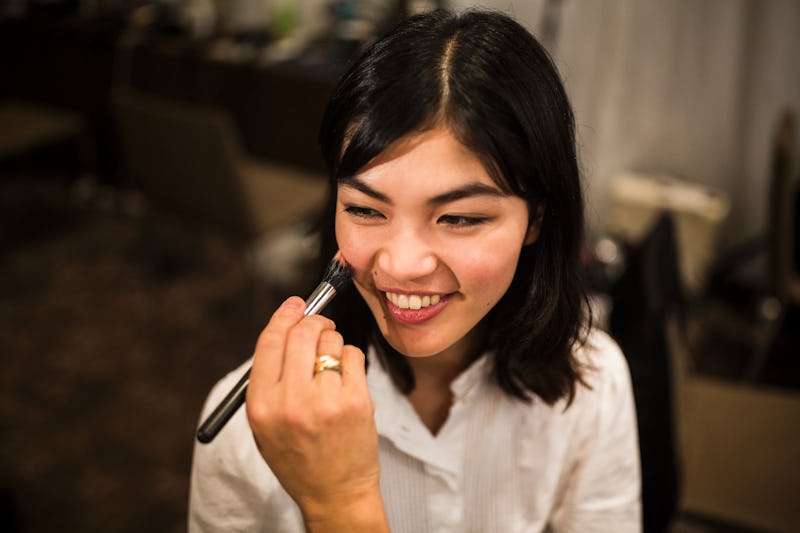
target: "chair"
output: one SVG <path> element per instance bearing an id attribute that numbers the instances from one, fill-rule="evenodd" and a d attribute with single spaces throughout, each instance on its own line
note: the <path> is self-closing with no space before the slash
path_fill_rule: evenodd
<path id="1" fill-rule="evenodd" d="M 797 157 L 793 152 L 796 142 L 796 120 L 793 111 L 787 110 L 778 118 L 772 149 L 772 161 L 769 203 L 769 240 L 768 259 L 770 274 L 771 289 L 784 305 L 800 305 L 800 210 L 797 205 L 800 200 L 800 170 L 797 165 Z"/>
<path id="2" fill-rule="evenodd" d="M 0 102 L 0 161 L 32 154 L 38 150 L 62 143 L 69 142 L 74 151 L 82 171 L 88 167 L 94 151 L 89 139 L 85 120 L 78 112 L 32 102 L 7 100 Z"/>
<path id="3" fill-rule="evenodd" d="M 239 242 L 251 242 L 268 231 L 288 226 L 312 215 L 321 207 L 326 189 L 325 179 L 321 175 L 284 165 L 257 161 L 245 155 L 231 118 L 222 110 L 174 101 L 128 89 L 118 89 L 112 95 L 112 109 L 117 123 L 126 173 L 141 189 L 146 198 L 156 209 L 222 232 Z"/>
<path id="4" fill-rule="evenodd" d="M 308 262 L 312 261 L 314 236 L 308 236 L 311 222 L 323 204 L 327 188 L 324 176 L 293 167 L 249 158 L 244 152 L 231 118 L 222 110 L 171 100 L 129 89 L 118 88 L 112 94 L 111 103 L 121 145 L 124 172 L 141 190 L 151 212 L 187 223 L 192 230 L 203 229 L 220 234 L 244 249 L 246 270 L 250 278 L 250 293 L 253 317 L 258 316 L 272 300 L 305 288 Z M 173 242 L 159 244 L 159 237 L 167 226 L 160 224 L 157 232 L 151 216 L 145 220 L 145 246 L 155 250 L 155 271 L 162 277 L 195 265 L 198 259 L 191 243 L 177 250 Z"/>
<path id="5" fill-rule="evenodd" d="M 770 148 L 771 155 L 768 181 L 767 226 L 765 232 L 747 240 L 721 255 L 711 271 L 710 282 L 705 295 L 706 299 L 723 303 L 736 315 L 755 317 L 757 335 L 751 335 L 751 350 L 740 376 L 749 381 L 796 388 L 800 383 L 800 333 L 800 237 L 800 173 L 797 166 L 795 116 L 793 111 L 787 109 L 778 116 Z M 755 279 L 747 273 L 746 267 L 755 265 L 760 268 Z M 764 265 L 755 262 L 764 259 Z"/>

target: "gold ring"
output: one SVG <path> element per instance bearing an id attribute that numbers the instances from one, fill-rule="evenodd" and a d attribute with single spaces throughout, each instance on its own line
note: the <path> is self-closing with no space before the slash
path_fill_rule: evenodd
<path id="1" fill-rule="evenodd" d="M 315 375 L 319 373 L 324 371 L 331 370 L 341 374 L 341 362 L 336 358 L 328 354 L 324 354 L 317 357 L 315 361 L 314 370 Z"/>

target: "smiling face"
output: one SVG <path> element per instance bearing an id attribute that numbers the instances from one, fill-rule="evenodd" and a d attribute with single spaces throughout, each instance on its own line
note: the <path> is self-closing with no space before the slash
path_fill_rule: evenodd
<path id="1" fill-rule="evenodd" d="M 391 145 L 377 158 L 353 177 L 342 180 L 338 186 L 335 226 L 337 241 L 343 256 L 353 269 L 354 284 L 370 309 L 384 337 L 395 349 L 409 357 L 441 356 L 463 361 L 476 346 L 476 327 L 506 292 L 513 278 L 522 246 L 535 240 L 537 231 L 528 229 L 528 210 L 524 199 L 504 193 L 493 180 L 478 158 L 464 146 L 444 127 L 403 137 Z"/>

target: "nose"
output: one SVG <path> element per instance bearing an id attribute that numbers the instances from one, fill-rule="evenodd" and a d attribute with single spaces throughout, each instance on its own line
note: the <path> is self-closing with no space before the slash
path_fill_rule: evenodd
<path id="1" fill-rule="evenodd" d="M 378 253 L 376 262 L 379 269 L 396 281 L 411 281 L 419 279 L 434 273 L 437 268 L 439 262 L 436 252 L 426 237 L 411 227 L 398 232 L 385 240 Z"/>

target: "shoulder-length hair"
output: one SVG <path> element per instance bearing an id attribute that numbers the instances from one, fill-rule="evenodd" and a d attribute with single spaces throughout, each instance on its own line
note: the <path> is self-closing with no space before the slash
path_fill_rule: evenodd
<path id="1" fill-rule="evenodd" d="M 523 247 L 512 285 L 487 316 L 486 346 L 493 358 L 493 377 L 504 392 L 527 401 L 533 392 L 549 405 L 566 396 L 570 402 L 581 375 L 573 350 L 585 327 L 585 296 L 579 275 L 579 258 L 583 235 L 583 201 L 575 146 L 573 114 L 559 75 L 546 51 L 529 32 L 511 18 L 498 12 L 472 10 L 460 14 L 438 11 L 411 17 L 370 46 L 339 80 L 322 120 L 319 141 L 331 177 L 329 198 L 321 222 L 321 259 L 331 258 L 337 249 L 334 226 L 337 181 L 355 174 L 393 142 L 406 135 L 444 125 L 482 161 L 489 174 L 502 189 L 527 201 L 530 224 L 541 224 L 537 242 Z M 328 311 L 347 342 L 364 349 L 372 343 L 399 389 L 408 394 L 414 387 L 414 376 L 404 356 L 392 349 L 380 334 L 371 313 L 356 291 L 349 291 L 335 301 Z"/>

